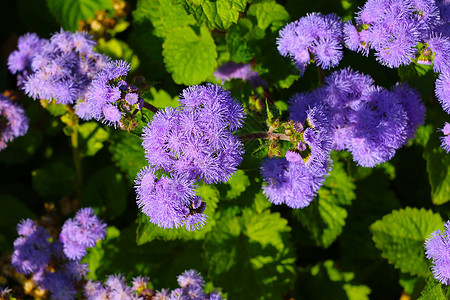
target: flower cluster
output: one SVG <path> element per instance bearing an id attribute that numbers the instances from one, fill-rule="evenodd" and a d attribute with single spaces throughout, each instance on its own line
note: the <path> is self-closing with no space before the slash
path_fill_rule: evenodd
<path id="1" fill-rule="evenodd" d="M 19 84 L 29 96 L 35 99 L 44 99 L 49 101 L 53 99 L 58 103 L 65 104 L 73 104 L 77 101 L 80 101 L 80 106 L 84 99 L 87 87 L 96 73 L 106 65 L 108 58 L 102 54 L 96 53 L 93 49 L 95 43 L 86 33 L 80 32 L 74 33 L 62 30 L 54 34 L 49 40 L 41 39 L 35 34 L 28 34 L 20 38 L 18 44 L 18 50 L 12 52 L 8 59 L 8 64 L 10 71 L 14 74 L 18 73 L 18 80 Z"/>
<path id="2" fill-rule="evenodd" d="M 418 42 L 426 41 L 430 36 L 431 30 L 437 26 L 439 22 L 439 10 L 433 0 L 416 1 L 406 0 L 368 0 L 357 14 L 355 27 L 350 21 L 344 25 L 346 45 L 352 50 L 361 52 L 367 56 L 369 47 L 376 51 L 377 60 L 384 65 L 394 68 L 411 63 L 417 52 L 416 46 Z"/>
<path id="3" fill-rule="evenodd" d="M 85 208 L 78 211 L 75 218 L 67 220 L 63 227 L 59 240 L 50 236 L 47 232 L 45 228 L 41 227 L 31 220 L 27 219 L 20 222 L 17 227 L 19 236 L 14 243 L 14 251 L 12 255 L 11 262 L 17 271 L 26 275 L 32 274 L 32 278 L 35 283 L 42 288 L 48 290 L 51 294 L 53 299 L 74 299 L 77 293 L 76 286 L 83 278 L 87 272 L 87 264 L 82 264 L 81 260 L 86 254 L 85 248 L 94 246 L 98 239 L 103 239 L 106 233 L 105 229 L 106 225 L 98 220 L 93 214 L 93 210 L 89 208 Z"/>
<path id="4" fill-rule="evenodd" d="M 178 282 L 180 287 L 173 290 L 163 289 L 159 291 L 155 291 L 149 288 L 149 277 L 139 277 L 133 278 L 132 287 L 128 286 L 123 275 L 109 275 L 104 284 L 97 281 L 88 281 L 84 288 L 84 294 L 87 300 L 112 299 L 130 299 L 141 300 L 146 299 L 165 300 L 188 299 L 203 300 L 219 300 L 223 299 L 217 291 L 208 294 L 203 291 L 204 281 L 201 275 L 196 270 L 187 270 L 178 276 Z"/>
<path id="5" fill-rule="evenodd" d="M 450 125 L 447 121 L 444 126 L 441 130 L 444 135 L 445 136 L 440 137 L 441 141 L 441 146 L 448 154 L 450 151 Z"/>
<path id="6" fill-rule="evenodd" d="M 433 260 L 432 272 L 435 278 L 440 282 L 449 286 L 450 282 L 450 247 L 449 249 L 450 241 L 450 221 L 445 222 L 445 227 L 444 231 L 436 230 L 426 239 L 425 244 L 425 253 L 427 258 Z"/>
<path id="7" fill-rule="evenodd" d="M 272 203 L 277 204 L 285 204 L 293 208 L 302 208 L 308 206 L 323 183 L 331 168 L 330 154 L 332 149 L 332 139 L 330 125 L 326 117 L 323 112 L 324 107 L 313 107 L 306 112 L 306 119 L 309 125 L 305 130 L 302 126 L 296 126 L 298 133 L 302 135 L 302 140 L 297 144 L 296 149 L 288 151 L 285 158 L 269 158 L 264 161 L 261 166 L 261 173 L 264 179 L 265 183 L 262 190 Z"/>
<path id="8" fill-rule="evenodd" d="M 87 103 L 86 115 L 94 117 L 97 120 L 101 120 L 109 126 L 117 127 L 119 125 L 122 129 L 123 125 L 122 116 L 126 113 L 132 113 L 143 108 L 144 100 L 140 97 L 139 90 L 136 86 L 130 85 L 123 79 L 127 75 L 131 68 L 130 64 L 122 60 L 109 62 L 100 72 L 98 72 L 89 86 L 86 97 Z"/>
<path id="9" fill-rule="evenodd" d="M 256 71 L 252 71 L 251 64 L 236 63 L 229 61 L 216 69 L 214 75 L 217 79 L 222 81 L 222 85 L 226 81 L 233 79 L 241 79 L 246 82 L 249 81 L 252 87 L 255 88 L 261 86 L 266 87 L 267 83 L 261 79 Z"/>
<path id="10" fill-rule="evenodd" d="M 150 166 L 142 169 L 135 180 L 138 202 L 144 213 L 150 217 L 150 221 L 163 227 L 170 228 L 185 225 L 188 230 L 192 230 L 201 226 L 205 223 L 206 219 L 202 213 L 206 205 L 199 197 L 195 196 L 195 181 L 202 181 L 208 184 L 228 181 L 242 160 L 243 146 L 239 139 L 231 133 L 243 125 L 244 111 L 242 105 L 232 98 L 229 92 L 218 86 L 209 84 L 205 86 L 195 86 L 185 89 L 182 93 L 180 101 L 183 106 L 175 108 L 167 108 L 156 113 L 151 123 L 146 126 L 143 131 L 143 147 Z M 167 172 L 161 176 L 157 175 L 156 171 Z"/>
<path id="11" fill-rule="evenodd" d="M 0 94 L 0 151 L 7 147 L 7 143 L 13 140 L 17 137 L 25 135 L 28 130 L 29 124 L 29 120 L 24 111 L 20 106 L 14 103 L 8 98 Z"/>
<path id="12" fill-rule="evenodd" d="M 308 64 L 312 61 L 324 69 L 329 69 L 338 65 L 343 56 L 342 47 L 343 39 L 342 24 L 340 18 L 334 14 L 323 15 L 319 13 L 312 13 L 294 22 L 288 24 L 279 32 L 280 36 L 277 40 L 278 50 L 282 56 L 291 57 L 295 64 L 302 74 Z"/>
<path id="13" fill-rule="evenodd" d="M 82 208 L 77 213 L 75 217 L 66 221 L 63 226 L 60 234 L 59 239 L 64 245 L 63 250 L 65 255 L 72 260 L 79 260 L 86 255 L 86 248 L 95 246 L 96 242 L 105 238 L 106 230 L 106 224 L 99 220 L 95 214 L 93 208 Z"/>
<path id="14" fill-rule="evenodd" d="M 360 165 L 366 167 L 371 167 L 391 159 L 394 155 L 396 150 L 405 144 L 409 138 L 413 138 L 419 125 L 423 124 L 425 109 L 417 92 L 404 84 L 396 86 L 390 91 L 374 86 L 373 81 L 369 76 L 347 69 L 342 69 L 333 73 L 325 79 L 325 84 L 320 88 L 310 93 L 296 94 L 291 100 L 291 118 L 303 122 L 306 118 L 306 113 L 309 107 L 321 106 L 330 123 L 331 133 L 333 137 L 333 150 L 346 150 L 351 152 L 355 161 Z"/>

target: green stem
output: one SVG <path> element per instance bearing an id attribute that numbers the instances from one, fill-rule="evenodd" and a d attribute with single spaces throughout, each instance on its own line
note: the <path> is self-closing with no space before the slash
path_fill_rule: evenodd
<path id="1" fill-rule="evenodd" d="M 280 133 L 259 132 L 254 132 L 256 133 L 250 133 L 238 136 L 238 137 L 241 141 L 257 139 L 266 139 L 281 140 L 290 141 L 290 137 L 284 134 Z"/>
<path id="2" fill-rule="evenodd" d="M 81 155 L 79 146 L 78 131 L 78 119 L 75 124 L 72 127 L 73 130 L 71 134 L 71 142 L 73 150 L 73 161 L 75 169 L 76 179 L 77 188 L 76 193 L 78 202 L 82 201 L 82 176 L 81 159 Z"/>
<path id="3" fill-rule="evenodd" d="M 144 101 L 143 107 L 153 112 L 153 113 L 157 113 L 159 111 L 158 108 L 157 108 L 149 103 L 145 102 Z"/>
<path id="4" fill-rule="evenodd" d="M 319 65 L 317 68 L 318 72 L 318 76 L 320 85 L 323 85 L 324 83 L 324 75 L 323 70 Z"/>

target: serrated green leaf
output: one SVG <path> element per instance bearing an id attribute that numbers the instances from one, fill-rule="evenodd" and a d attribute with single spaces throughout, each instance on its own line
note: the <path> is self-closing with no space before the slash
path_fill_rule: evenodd
<path id="1" fill-rule="evenodd" d="M 150 95 L 151 93 L 152 98 L 150 101 L 155 107 L 159 108 L 172 107 L 176 107 L 181 105 L 182 104 L 178 101 L 178 97 L 173 97 L 169 95 L 166 91 L 162 90 L 156 90 L 153 86 L 150 90 Z"/>
<path id="2" fill-rule="evenodd" d="M 132 69 L 135 69 L 139 67 L 140 63 L 138 56 L 133 53 L 133 51 L 127 43 L 123 41 L 113 38 L 106 41 L 104 38 L 100 38 L 96 47 L 97 51 L 105 54 L 109 57 L 114 60 L 120 59 L 125 60 L 130 64 Z"/>
<path id="3" fill-rule="evenodd" d="M 126 192 L 122 174 L 118 172 L 114 166 L 105 166 L 97 171 L 88 178 L 83 193 L 83 206 L 90 206 L 98 209 L 103 213 L 107 213 L 112 218 L 116 217 L 123 213 L 126 207 Z"/>
<path id="4" fill-rule="evenodd" d="M 217 29 L 223 31 L 229 28 L 234 23 L 236 23 L 239 17 L 239 13 L 244 11 L 248 0 L 198 0 L 194 1 L 190 0 L 176 1 L 181 3 L 188 13 L 193 15 L 198 24 L 200 25 L 204 24 L 211 29 Z"/>
<path id="5" fill-rule="evenodd" d="M 265 29 L 271 25 L 272 32 L 284 26 L 289 19 L 289 14 L 283 6 L 273 1 L 267 1 L 256 3 L 251 5 L 248 12 L 248 16 L 253 16 L 256 18 L 258 27 Z"/>
<path id="6" fill-rule="evenodd" d="M 46 0 L 50 11 L 56 20 L 65 30 L 74 31 L 78 29 L 79 25 L 79 21 L 83 20 L 87 20 L 89 18 L 94 18 L 96 10 L 113 10 L 113 4 L 112 0 Z"/>
<path id="7" fill-rule="evenodd" d="M 216 286 L 221 286 L 228 294 L 230 299 L 279 299 L 287 290 L 293 277 L 294 258 L 289 240 L 290 230 L 285 219 L 281 218 L 278 213 L 271 213 L 267 210 L 259 215 L 250 209 L 244 209 L 242 216 L 237 215 L 240 210 L 231 208 L 226 210 L 214 229 L 208 236 L 204 247 L 206 259 L 209 263 L 209 274 Z M 239 286 L 235 282 L 240 282 Z"/>
<path id="8" fill-rule="evenodd" d="M 196 194 L 206 203 L 206 208 L 204 214 L 209 217 L 205 226 L 198 230 L 192 231 L 187 231 L 185 227 L 177 228 L 163 228 L 151 223 L 146 215 L 140 213 L 137 220 L 138 225 L 136 233 L 136 241 L 138 245 L 142 245 L 156 239 L 161 239 L 166 241 L 179 239 L 188 240 L 199 240 L 204 239 L 206 234 L 216 225 L 216 219 L 215 212 L 217 208 L 217 204 L 219 199 L 219 192 L 213 185 L 202 185 L 196 190 Z"/>
<path id="9" fill-rule="evenodd" d="M 426 276 L 429 274 L 430 261 L 425 257 L 424 248 L 425 239 L 434 231 L 443 226 L 443 221 L 440 215 L 429 210 L 406 207 L 405 209 L 395 210 L 391 214 L 385 215 L 382 219 L 375 222 L 370 227 L 376 247 L 382 252 L 382 256 L 397 268 L 399 268 L 402 272 L 409 273 L 413 275 Z"/>
<path id="10" fill-rule="evenodd" d="M 82 139 L 80 142 L 80 147 L 84 148 L 84 154 L 88 156 L 94 156 L 97 152 L 103 148 L 103 144 L 109 137 L 109 132 L 103 128 L 96 122 L 88 122 L 80 125 L 78 130 Z"/>
<path id="11" fill-rule="evenodd" d="M 123 172 L 127 175 L 129 182 L 133 183 L 139 170 L 148 164 L 145 158 L 145 153 L 143 148 L 141 145 L 142 142 L 140 138 L 132 134 L 126 132 L 120 131 L 114 131 L 111 137 L 111 145 L 109 148 L 113 160 L 117 167 Z"/>
<path id="12" fill-rule="evenodd" d="M 239 63 L 243 63 L 247 62 L 252 59 L 255 54 L 255 50 L 248 43 L 247 36 L 253 28 L 253 24 L 250 20 L 245 18 L 241 18 L 237 23 L 232 25 L 228 30 L 226 36 L 226 45 L 227 49 L 230 54 L 230 60 Z"/>
<path id="13" fill-rule="evenodd" d="M 228 186 L 228 187 L 225 198 L 228 199 L 235 199 L 241 195 L 246 189 L 249 185 L 250 187 L 250 182 L 248 177 L 245 173 L 245 172 L 241 170 L 237 170 L 236 172 L 230 180 L 223 185 Z"/>
<path id="14" fill-rule="evenodd" d="M 309 206 L 303 209 L 294 211 L 295 215 L 311 234 L 317 244 L 326 248 L 330 246 L 342 232 L 347 214 L 347 210 L 341 206 L 345 205 L 349 205 L 356 197 L 354 192 L 355 186 L 345 171 L 342 163 L 336 160 L 332 171 L 325 181 L 324 186 L 319 189 L 318 196 Z"/>
<path id="15" fill-rule="evenodd" d="M 450 294 L 450 290 L 447 286 L 440 284 L 436 279 L 435 280 L 431 274 L 427 279 L 427 285 L 426 285 L 421 293 L 421 297 L 417 299 L 420 300 L 445 300 L 449 299 Z"/>
<path id="16" fill-rule="evenodd" d="M 164 38 L 171 31 L 176 28 L 196 24 L 192 15 L 187 15 L 183 7 L 172 4 L 170 0 L 142 0 L 137 3 L 136 9 L 133 13 L 133 15 L 135 22 L 141 23 L 146 20 L 150 20 L 154 27 L 154 34 L 159 37 Z"/>
<path id="17" fill-rule="evenodd" d="M 198 36 L 193 29 L 189 27 L 181 27 L 173 30 L 168 34 L 163 46 L 163 55 L 167 70 L 172 73 L 172 77 L 177 84 L 194 85 L 202 82 L 212 75 L 217 65 L 217 53 L 213 38 L 208 30 L 201 26 L 200 33 Z"/>

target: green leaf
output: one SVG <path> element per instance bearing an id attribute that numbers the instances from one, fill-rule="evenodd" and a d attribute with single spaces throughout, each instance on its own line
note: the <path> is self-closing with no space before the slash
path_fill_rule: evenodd
<path id="1" fill-rule="evenodd" d="M 87 277 L 92 280 L 98 280 L 97 276 L 96 271 L 101 267 L 105 253 L 104 245 L 117 238 L 120 236 L 120 230 L 113 226 L 108 226 L 106 229 L 106 235 L 104 240 L 100 240 L 96 243 L 95 247 L 87 249 L 87 254 L 82 260 L 83 263 L 87 263 L 89 267 L 89 271 Z"/>
<path id="2" fill-rule="evenodd" d="M 73 195 L 75 186 L 75 174 L 72 168 L 67 167 L 67 165 L 60 161 L 49 164 L 46 167 L 35 170 L 32 173 L 33 186 L 36 191 L 40 196 L 45 197 L 52 197 L 69 196 Z"/>
<path id="3" fill-rule="evenodd" d="M 111 145 L 109 148 L 110 153 L 112 154 L 112 158 L 115 164 L 120 170 L 126 174 L 130 183 L 134 183 L 138 171 L 148 164 L 145 158 L 145 153 L 143 148 L 141 145 L 142 142 L 140 138 L 132 134 L 126 132 L 120 131 L 114 131 L 111 137 Z"/>
<path id="4" fill-rule="evenodd" d="M 429 140 L 424 150 L 423 154 L 427 164 L 427 168 L 431 189 L 432 203 L 439 205 L 444 204 L 450 200 L 450 155 L 446 154 L 444 150 L 440 146 L 439 136 L 443 134 L 436 132 L 432 132 L 429 137 Z"/>
<path id="5" fill-rule="evenodd" d="M 421 297 L 417 299 L 420 300 L 445 300 L 449 299 L 450 293 L 450 289 L 446 286 L 441 284 L 435 279 L 434 279 L 433 275 L 430 275 L 427 279 L 427 284 L 421 293 Z"/>
<path id="6" fill-rule="evenodd" d="M 169 95 L 166 91 L 162 90 L 158 90 L 153 87 L 151 88 L 150 89 L 150 93 L 152 100 L 148 101 L 151 102 L 155 107 L 159 108 L 172 107 L 176 107 L 181 105 L 179 101 L 178 102 L 178 97 L 173 97 Z M 145 94 L 143 99 L 148 99 L 146 98 L 145 98 Z"/>
<path id="7" fill-rule="evenodd" d="M 239 63 L 245 63 L 252 59 L 255 54 L 255 49 L 251 47 L 248 40 L 251 36 L 250 32 L 252 32 L 253 26 L 252 22 L 248 19 L 242 17 L 237 23 L 232 25 L 228 30 L 226 36 L 226 45 L 227 49 L 230 54 L 230 60 Z"/>
<path id="8" fill-rule="evenodd" d="M 248 177 L 245 173 L 245 172 L 241 170 L 237 170 L 236 172 L 230 180 L 224 184 L 222 185 L 227 187 L 225 198 L 229 200 L 231 199 L 235 199 L 241 195 L 246 189 L 250 185 L 250 181 Z"/>
<path id="9" fill-rule="evenodd" d="M 283 6 L 277 3 L 273 0 L 269 1 L 265 1 L 257 3 L 251 5 L 248 12 L 248 16 L 253 16 L 256 18 L 258 27 L 264 30 L 270 26 L 273 31 L 277 30 L 286 24 L 289 20 L 289 14 Z"/>
<path id="10" fill-rule="evenodd" d="M 107 41 L 103 38 L 100 38 L 96 47 L 97 51 L 105 54 L 114 60 L 120 59 L 125 60 L 130 64 L 132 69 L 135 69 L 139 67 L 140 63 L 138 56 L 133 53 L 133 51 L 128 44 L 123 41 L 113 38 Z"/>
<path id="11" fill-rule="evenodd" d="M 83 206 L 89 206 L 97 208 L 103 213 L 106 213 L 113 218 L 122 214 L 126 207 L 126 192 L 122 174 L 118 172 L 114 166 L 105 166 L 89 177 L 85 186 L 83 193 Z"/>
<path id="12" fill-rule="evenodd" d="M 103 148 L 103 144 L 109 137 L 109 132 L 103 128 L 96 122 L 88 122 L 80 125 L 78 129 L 81 137 L 80 145 L 83 149 L 86 156 L 94 156 L 97 152 Z"/>
<path id="13" fill-rule="evenodd" d="M 202 185 L 196 190 L 196 194 L 207 204 L 204 214 L 209 217 L 205 226 L 198 230 L 192 231 L 187 231 L 185 227 L 177 228 L 168 228 L 166 229 L 158 226 L 150 222 L 148 217 L 140 212 L 137 221 L 138 225 L 136 233 L 136 241 L 138 245 L 141 245 L 150 242 L 155 239 L 170 240 L 175 240 L 179 239 L 188 240 L 199 240 L 204 239 L 206 234 L 215 226 L 217 217 L 215 214 L 219 197 L 219 193 L 216 187 L 212 185 Z"/>
<path id="14" fill-rule="evenodd" d="M 189 14 L 192 14 L 199 25 L 205 24 L 211 29 L 217 29 L 223 31 L 229 28 L 232 24 L 237 22 L 240 12 L 244 11 L 247 4 L 247 0 L 195 0 L 173 1 L 171 2 L 181 3 L 185 9 Z"/>
<path id="15" fill-rule="evenodd" d="M 316 244 L 326 248 L 329 247 L 342 232 L 347 214 L 347 210 L 341 206 L 346 205 L 350 205 L 352 201 L 356 197 L 354 192 L 355 186 L 345 171 L 342 163 L 336 160 L 332 171 L 325 181 L 324 186 L 319 189 L 318 196 L 309 206 L 303 209 L 294 211 L 294 213 L 300 221 L 310 232 L 316 243 Z"/>
<path id="16" fill-rule="evenodd" d="M 429 210 L 406 207 L 405 209 L 395 210 L 391 214 L 385 215 L 382 219 L 375 222 L 370 227 L 376 247 L 381 250 L 382 256 L 397 268 L 403 272 L 421 276 L 425 276 L 429 274 L 430 261 L 425 256 L 424 245 L 425 239 L 434 231 L 443 226 L 443 221 L 440 215 Z"/>
<path id="17" fill-rule="evenodd" d="M 225 211 L 212 232 L 208 234 L 204 248 L 206 261 L 208 261 L 209 273 L 215 285 L 223 288 L 228 294 L 230 299 L 280 299 L 286 293 L 294 274 L 294 258 L 291 245 L 289 241 L 290 235 L 290 229 L 285 219 L 281 218 L 278 213 L 271 213 L 267 210 L 259 214 L 248 208 L 243 211 L 242 215 L 238 215 L 240 210 L 232 207 Z"/>
<path id="18" fill-rule="evenodd" d="M 79 21 L 83 20 L 87 20 L 89 18 L 94 18 L 96 10 L 113 10 L 113 4 L 112 0 L 46 0 L 50 11 L 58 23 L 66 30 L 73 31 L 73 32 L 77 30 L 79 26 Z"/>
<path id="19" fill-rule="evenodd" d="M 140 23 L 144 22 L 146 20 L 150 20 L 154 27 L 154 34 L 159 37 L 165 38 L 169 32 L 176 28 L 194 24 L 196 23 L 192 15 L 187 15 L 183 7 L 172 4 L 170 0 L 142 0 L 137 3 L 136 9 L 133 13 L 134 21 Z"/>
<path id="20" fill-rule="evenodd" d="M 209 31 L 203 27 L 200 28 L 200 35 L 197 35 L 193 29 L 189 27 L 183 27 L 172 30 L 168 35 L 163 45 L 163 55 L 167 70 L 172 73 L 173 80 L 178 84 L 193 85 L 198 84 L 204 81 L 212 75 L 217 65 L 216 59 L 217 55 L 216 47 L 213 39 Z"/>

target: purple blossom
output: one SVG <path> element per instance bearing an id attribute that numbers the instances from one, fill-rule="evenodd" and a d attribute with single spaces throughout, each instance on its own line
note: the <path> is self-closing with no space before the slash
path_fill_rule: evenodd
<path id="1" fill-rule="evenodd" d="M 29 124 L 29 120 L 25 113 L 24 109 L 18 105 L 14 103 L 8 98 L 0 94 L 0 151 L 7 147 L 7 143 L 10 142 L 16 138 L 25 135 L 28 130 Z"/>
<path id="2" fill-rule="evenodd" d="M 187 270 L 177 277 L 178 284 L 183 288 L 200 287 L 202 288 L 205 284 L 203 278 L 200 274 L 200 273 L 195 270 L 191 269 L 192 270 Z"/>
<path id="3" fill-rule="evenodd" d="M 137 88 L 128 85 L 123 79 L 127 75 L 131 68 L 130 64 L 122 60 L 110 62 L 97 74 L 89 86 L 86 98 L 88 105 L 90 114 L 97 120 L 101 120 L 109 126 L 117 127 L 125 113 L 134 112 L 134 109 L 139 110 L 141 109 L 139 94 Z"/>
<path id="4" fill-rule="evenodd" d="M 450 73 L 450 38 L 446 36 L 438 35 L 433 35 L 427 40 L 426 44 L 433 53 L 433 68 L 436 72 L 441 73 Z"/>
<path id="5" fill-rule="evenodd" d="M 312 57 L 317 65 L 325 69 L 329 69 L 338 65 L 343 56 L 342 49 L 343 36 L 342 31 L 342 24 L 339 17 L 334 14 L 323 15 L 320 13 L 312 13 L 294 22 L 288 24 L 280 31 L 280 35 L 277 39 L 278 50 L 281 55 L 291 58 L 302 74 L 309 63 Z"/>
<path id="6" fill-rule="evenodd" d="M 26 275 L 42 270 L 49 264 L 51 256 L 50 247 L 49 236 L 45 229 L 39 226 L 29 219 L 21 221 L 18 226 L 18 231 L 20 235 L 14 242 L 14 251 L 11 257 L 11 262 L 17 271 Z"/>
<path id="7" fill-rule="evenodd" d="M 441 73 L 436 81 L 435 88 L 435 93 L 445 112 L 450 113 L 450 73 L 444 72 L 446 73 Z"/>
<path id="8" fill-rule="evenodd" d="M 215 72 L 214 71 L 214 76 L 218 79 L 222 81 L 222 85 L 226 81 L 233 79 L 241 79 L 244 81 L 249 81 L 254 88 L 261 86 L 266 87 L 267 83 L 259 77 L 257 72 L 253 71 L 250 64 L 237 63 L 230 61 L 217 68 Z"/>
<path id="9" fill-rule="evenodd" d="M 444 126 L 441 130 L 444 135 L 445 136 L 440 137 L 441 143 L 441 148 L 443 148 L 448 154 L 450 151 L 450 125 L 447 121 Z"/>
<path id="10" fill-rule="evenodd" d="M 97 241 L 104 238 L 106 234 L 106 224 L 99 220 L 91 208 L 81 208 L 73 219 L 68 219 L 64 224 L 60 236 L 60 240 L 63 244 L 65 256 L 72 260 L 79 260 L 86 255 L 86 248 L 90 247 L 94 247 Z"/>
<path id="11" fill-rule="evenodd" d="M 332 149 L 337 150 L 349 150 L 353 155 L 353 159 L 359 164 L 366 167 L 372 167 L 392 158 L 396 150 L 406 143 L 408 139 L 413 138 L 417 129 L 424 121 L 425 108 L 417 92 L 405 84 L 395 86 L 391 91 L 384 90 L 373 85 L 373 81 L 369 76 L 347 69 L 334 72 L 325 79 L 325 84 L 314 92 L 303 94 L 296 94 L 291 100 L 291 106 L 290 110 L 292 119 L 304 122 L 307 116 L 308 107 L 321 107 L 320 111 L 327 117 L 332 137 Z M 303 136 L 308 138 L 310 134 L 306 130 Z"/>
<path id="12" fill-rule="evenodd" d="M 28 95 L 36 100 L 38 98 L 50 101 L 54 98 L 57 103 L 66 104 L 72 104 L 79 100 L 84 99 L 87 87 L 98 70 L 105 64 L 108 59 L 107 57 L 93 51 L 95 43 L 87 34 L 78 32 L 74 33 L 62 30 L 54 34 L 49 41 L 42 42 L 42 47 L 35 49 L 31 60 L 30 71 L 24 82 L 23 88 Z"/>
<path id="13" fill-rule="evenodd" d="M 201 214 L 203 212 L 198 212 L 193 206 L 199 198 L 195 194 L 195 185 L 193 179 L 187 179 L 184 175 L 164 176 L 158 177 L 155 173 L 154 169 L 150 167 L 146 167 L 139 172 L 135 181 L 135 185 L 137 196 L 137 203 L 143 213 L 149 217 L 151 222 L 161 227 L 168 228 L 179 227 L 185 225 L 187 230 L 191 230 L 204 224 L 205 220 L 205 216 L 193 219 L 191 215 Z"/>
<path id="14" fill-rule="evenodd" d="M 433 265 L 431 268 L 434 278 L 443 284 L 450 285 L 450 239 L 449 241 L 450 234 L 450 221 L 445 222 L 445 227 L 444 231 L 436 230 L 426 239 L 424 247 L 425 247 L 425 254 L 428 259 L 432 259 Z"/>

